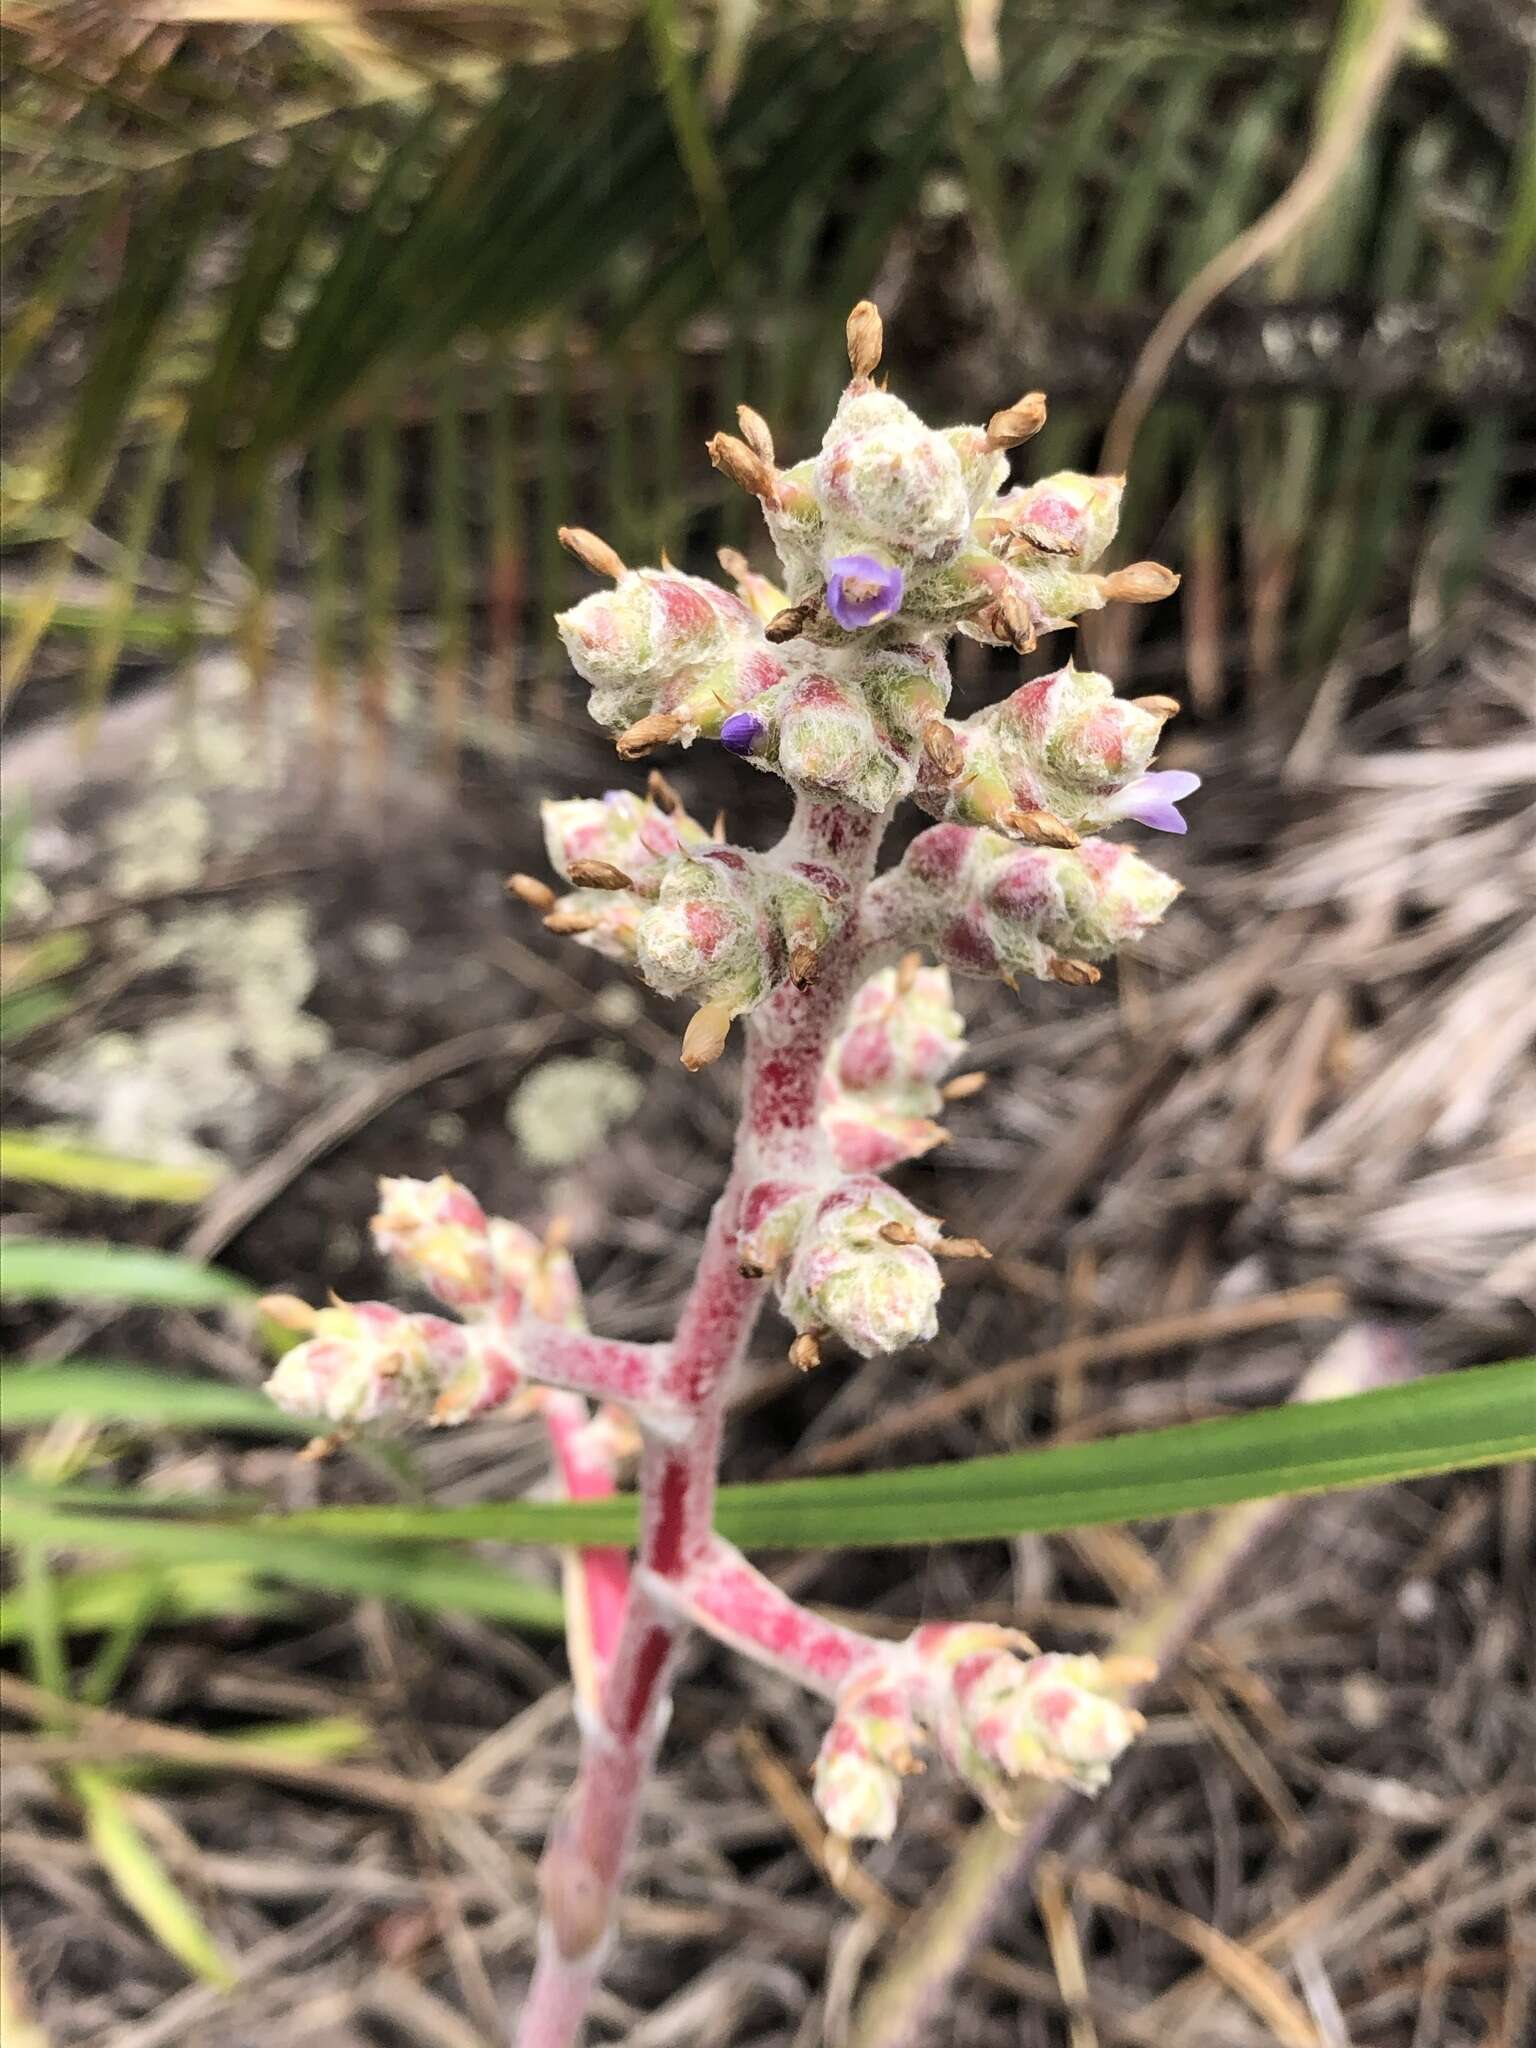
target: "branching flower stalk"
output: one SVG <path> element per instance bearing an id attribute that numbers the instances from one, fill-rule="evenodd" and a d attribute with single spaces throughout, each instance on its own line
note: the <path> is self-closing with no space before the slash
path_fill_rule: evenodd
<path id="1" fill-rule="evenodd" d="M 780 468 L 768 426 L 750 407 L 708 446 L 715 466 L 758 499 L 781 564 L 776 582 L 725 550 L 733 591 L 668 567 L 632 570 L 596 535 L 567 528 L 564 544 L 608 584 L 557 622 L 623 759 L 707 740 L 789 783 L 795 807 L 785 838 L 768 853 L 733 845 L 692 819 L 668 782 L 544 806 L 546 849 L 566 892 L 524 875 L 508 885 L 556 932 L 636 967 L 654 990 L 693 1003 L 680 1057 L 694 1071 L 720 1057 L 735 1022 L 745 1020 L 743 1104 L 733 1161 L 671 1343 L 637 1346 L 588 1334 L 568 1250 L 484 1211 L 452 1179 L 384 1182 L 378 1245 L 456 1318 L 365 1303 L 313 1310 L 284 1298 L 282 1314 L 306 1336 L 274 1372 L 273 1398 L 342 1435 L 365 1426 L 460 1423 L 494 1410 L 538 1410 L 547 1426 L 560 1485 L 574 1498 L 610 1491 L 627 1459 L 637 1457 L 642 1529 L 636 1561 L 600 1550 L 567 1561 L 568 1628 L 583 1742 L 580 1776 L 541 1862 L 543 1913 L 536 1969 L 515 2036 L 521 2048 L 573 2044 L 611 1945 L 619 1888 L 661 1739 L 679 1646 L 694 1627 L 796 1679 L 832 1707 L 813 1790 L 831 1830 L 848 1841 L 892 1836 L 903 1780 L 935 1752 L 1004 1820 L 1032 1782 L 1096 1791 L 1141 1724 L 1126 1698 L 1146 1672 L 1117 1661 L 1042 1653 L 1019 1632 L 968 1622 L 926 1625 L 896 1645 L 824 1621 L 784 1596 L 712 1529 L 724 1396 L 770 1297 L 793 1331 L 789 1357 L 808 1370 L 837 1345 L 871 1358 L 933 1337 L 946 1259 L 987 1256 L 974 1240 L 953 1238 L 881 1176 L 943 1141 L 946 1104 L 977 1092 L 984 1075 L 946 1076 L 965 1051 L 951 973 L 1091 985 L 1101 961 L 1162 918 L 1178 885 L 1104 830 L 1125 820 L 1173 832 L 1197 777 L 1150 767 L 1172 699 L 1118 699 L 1105 679 L 1065 663 L 962 722 L 948 719 L 952 633 L 1025 652 L 1090 609 L 1166 596 L 1178 579 L 1155 563 L 1095 571 L 1114 534 L 1123 478 L 1066 474 L 1011 488 L 1007 454 L 1044 424 L 1045 400 L 1032 393 L 979 426 L 934 431 L 872 379 L 883 351 L 879 312 L 865 301 L 847 323 L 852 376 L 817 456 Z M 885 825 L 905 797 L 936 820 L 885 873 L 875 871 Z"/>

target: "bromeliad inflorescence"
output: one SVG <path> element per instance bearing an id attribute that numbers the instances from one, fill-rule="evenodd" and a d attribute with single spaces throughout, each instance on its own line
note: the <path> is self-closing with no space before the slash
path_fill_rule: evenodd
<path id="1" fill-rule="evenodd" d="M 1127 844 L 1098 835 L 1126 821 L 1177 833 L 1197 776 L 1151 766 L 1173 699 L 1126 699 L 1069 660 L 966 719 L 948 718 L 952 634 L 1021 652 L 1105 603 L 1164 597 L 1178 580 L 1156 563 L 1098 572 L 1115 530 L 1124 479 L 1070 474 L 1010 487 L 1008 454 L 1044 424 L 1045 400 L 1031 393 L 981 425 L 935 431 L 872 379 L 883 348 L 878 311 L 865 301 L 847 324 L 852 376 L 817 455 L 781 468 L 767 424 L 749 407 L 708 445 L 714 466 L 759 499 L 780 564 L 773 580 L 722 550 L 733 591 L 669 567 L 632 570 L 595 534 L 565 528 L 562 540 L 607 585 L 558 619 L 561 636 L 624 760 L 702 741 L 790 784 L 796 808 L 786 837 L 768 853 L 733 844 L 692 818 L 667 780 L 543 807 L 546 852 L 564 891 L 524 874 L 508 884 L 556 932 L 634 966 L 655 991 L 692 1004 L 681 1059 L 692 1070 L 719 1059 L 735 1021 L 745 1019 L 743 1110 L 734 1158 L 671 1343 L 625 1344 L 588 1333 L 569 1251 L 485 1212 L 451 1179 L 385 1182 L 377 1244 L 452 1314 L 409 1314 L 380 1303 L 272 1306 L 304 1338 L 272 1376 L 273 1397 L 341 1433 L 389 1424 L 443 1425 L 514 1407 L 542 1414 L 565 1491 L 577 1498 L 610 1492 L 633 1457 L 643 1504 L 639 1557 L 588 1550 L 566 1561 L 568 1629 L 582 1707 L 583 1771 L 542 1863 L 545 1922 L 518 2038 L 528 2048 L 574 2042 L 614 1926 L 616 1894 L 666 1714 L 678 1641 L 693 1625 L 790 1674 L 833 1703 L 813 1790 L 830 1829 L 843 1838 L 890 1836 L 903 1779 L 936 1752 L 1004 1817 L 1028 1779 L 1096 1789 L 1141 1725 L 1127 1698 L 1146 1672 L 1085 1657 L 1042 1655 L 1018 1633 L 966 1623 L 926 1627 L 894 1646 L 823 1621 L 792 1602 L 712 1531 L 723 1391 L 767 1299 L 791 1325 L 790 1358 L 810 1368 L 836 1345 L 876 1357 L 934 1336 L 947 1259 L 983 1257 L 881 1177 L 943 1141 L 945 1108 L 984 1085 L 981 1073 L 949 1074 L 966 1049 L 951 974 L 1092 984 L 1102 961 L 1161 919 L 1178 886 Z M 878 843 L 893 807 L 909 796 L 934 822 L 877 878 Z"/>

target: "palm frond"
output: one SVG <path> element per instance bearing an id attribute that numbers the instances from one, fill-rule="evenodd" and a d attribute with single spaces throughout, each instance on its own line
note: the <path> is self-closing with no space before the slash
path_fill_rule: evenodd
<path id="1" fill-rule="evenodd" d="M 616 1 L 556 34 L 538 9 L 381 8 L 245 7 L 240 20 L 274 24 L 255 41 L 227 8 L 177 8 L 165 32 L 92 47 L 34 7 L 7 16 L 11 101 L 6 395 L 17 415 L 3 534 L 21 571 L 7 605 L 6 689 L 17 690 L 66 617 L 93 619 L 79 689 L 89 703 L 108 690 L 169 527 L 182 659 L 208 629 L 207 572 L 216 542 L 237 551 L 248 587 L 228 626 L 257 675 L 268 667 L 287 592 L 308 591 L 316 684 L 337 715 L 354 688 L 375 733 L 400 710 L 402 664 L 419 660 L 445 743 L 476 685 L 498 721 L 552 654 L 544 619 L 575 587 L 551 532 L 558 519 L 598 521 L 635 556 L 745 537 L 746 505 L 715 515 L 697 444 L 748 397 L 792 448 L 839 371 L 836 332 L 847 304 L 881 278 L 909 296 L 930 352 L 978 274 L 989 349 L 1064 372 L 1039 462 L 1089 464 L 1114 391 L 1107 377 L 1183 281 L 1273 199 L 1297 166 L 1308 107 L 1344 73 L 1355 9 L 1336 32 L 1324 10 L 1262 28 L 1240 7 L 1008 9 L 995 79 L 977 83 L 955 31 L 877 10 L 761 11 L 745 38 L 732 14 L 728 94 L 708 71 L 713 15 L 663 0 Z M 1433 541 L 1438 606 L 1453 603 L 1513 460 L 1507 418 L 1450 371 L 1385 408 L 1269 360 L 1261 392 L 1223 383 L 1223 350 L 1206 348 L 1147 425 L 1126 510 L 1126 551 L 1162 545 L 1188 569 L 1186 632 L 1202 702 L 1214 706 L 1241 661 L 1217 620 L 1243 626 L 1255 675 L 1312 677 L 1421 537 Z M 1536 113 L 1512 150 L 1440 92 L 1431 119 L 1410 76 L 1317 231 L 1231 313 L 1259 317 L 1276 344 L 1341 317 L 1459 323 L 1468 350 L 1515 331 L 1536 199 Z M 113 569 L 93 601 L 79 589 L 78 546 L 106 532 Z M 53 374 L 84 331 L 92 349 L 77 384 Z M 1111 627 L 1123 656 L 1141 619 Z"/>

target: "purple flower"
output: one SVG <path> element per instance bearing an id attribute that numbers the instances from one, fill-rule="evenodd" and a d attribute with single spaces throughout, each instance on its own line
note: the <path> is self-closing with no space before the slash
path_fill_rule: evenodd
<path id="1" fill-rule="evenodd" d="M 719 734 L 720 743 L 728 750 L 739 755 L 750 755 L 763 735 L 765 728 L 761 719 L 749 711 L 741 711 L 731 715 L 723 722 Z"/>
<path id="2" fill-rule="evenodd" d="M 899 567 L 871 554 L 855 553 L 835 557 L 829 565 L 827 606 L 837 623 L 848 630 L 857 630 L 884 623 L 899 611 L 904 591 L 904 574 Z"/>
<path id="3" fill-rule="evenodd" d="M 1166 770 L 1146 773 L 1130 783 L 1112 799 L 1109 809 L 1112 816 L 1131 819 L 1152 829 L 1182 835 L 1187 831 L 1187 824 L 1177 808 L 1178 803 L 1201 787 L 1201 776 L 1190 771 Z"/>

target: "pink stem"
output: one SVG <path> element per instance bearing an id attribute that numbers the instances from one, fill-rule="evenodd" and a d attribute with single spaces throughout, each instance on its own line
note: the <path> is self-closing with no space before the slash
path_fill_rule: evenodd
<path id="1" fill-rule="evenodd" d="M 655 1582 L 656 1596 L 717 1639 L 832 1700 L 859 1667 L 880 1660 L 888 1647 L 854 1630 L 825 1620 L 798 1604 L 752 1566 L 734 1547 L 717 1535 L 681 1578 Z"/>
<path id="2" fill-rule="evenodd" d="M 668 1346 L 627 1343 L 527 1317 L 493 1327 L 504 1330 L 515 1352 L 518 1369 L 534 1383 L 626 1407 L 640 1423 L 662 1435 L 681 1435 L 689 1426 L 691 1412 L 671 1395 L 672 1364 Z"/>
<path id="3" fill-rule="evenodd" d="M 593 1708 L 618 1643 L 629 1586 L 629 1557 L 623 1548 L 595 1547 L 566 1553 L 567 1645 L 578 1697 Z M 570 1500 L 605 1498 L 616 1490 L 612 1460 L 593 1447 L 588 1404 L 580 1396 L 553 1389 L 545 1395 L 541 1410 L 560 1474 L 563 1493 Z"/>
<path id="4" fill-rule="evenodd" d="M 830 1040 L 841 1022 L 860 965 L 857 908 L 873 869 L 882 820 L 800 799 L 779 858 L 822 863 L 847 883 L 851 908 L 844 937 L 826 947 L 816 983 L 805 993 L 786 985 L 749 1018 L 743 1106 L 730 1178 L 710 1217 L 697 1273 L 680 1318 L 662 1391 L 670 1407 L 690 1420 L 687 1434 L 675 1442 L 657 1436 L 643 1409 L 636 1415 L 647 1435 L 640 1468 L 642 1570 L 632 1581 L 620 1637 L 594 1714 L 584 1722 L 582 1765 L 567 1809 L 552 1831 L 541 1866 L 544 1915 L 535 1970 L 516 2036 L 520 2048 L 572 2048 L 611 1938 L 620 1881 L 638 1825 L 641 1798 L 668 1718 L 672 1677 L 685 1617 L 656 1584 L 683 1581 L 710 1549 L 726 1384 L 743 1357 L 763 1299 L 763 1282 L 740 1273 L 738 1243 L 742 1211 L 757 1180 L 818 1163 L 825 1149 L 818 1116 L 819 1079 Z"/>

